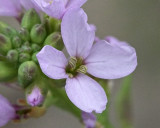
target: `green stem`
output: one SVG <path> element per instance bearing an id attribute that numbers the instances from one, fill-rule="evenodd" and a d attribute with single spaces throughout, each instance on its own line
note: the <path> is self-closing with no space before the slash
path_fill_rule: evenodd
<path id="1" fill-rule="evenodd" d="M 130 108 L 131 107 L 130 100 L 131 84 L 132 77 L 131 75 L 123 79 L 123 82 L 120 90 L 117 94 L 116 99 L 116 109 L 120 122 L 121 128 L 132 128 L 131 121 L 131 117 L 130 113 L 131 115 Z"/>

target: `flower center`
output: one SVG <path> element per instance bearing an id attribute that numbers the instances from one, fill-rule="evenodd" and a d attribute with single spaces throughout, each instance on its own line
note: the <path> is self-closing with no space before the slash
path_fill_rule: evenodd
<path id="1" fill-rule="evenodd" d="M 71 57 L 69 61 L 68 66 L 66 68 L 66 72 L 69 76 L 71 78 L 75 77 L 78 73 L 81 73 L 86 74 L 87 72 L 87 68 L 83 63 L 83 58 L 79 58 Z"/>

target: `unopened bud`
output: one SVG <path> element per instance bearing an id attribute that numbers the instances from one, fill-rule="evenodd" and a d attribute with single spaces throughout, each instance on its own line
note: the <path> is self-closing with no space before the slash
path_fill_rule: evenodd
<path id="1" fill-rule="evenodd" d="M 32 48 L 31 47 L 27 45 L 23 45 L 20 50 L 20 52 L 31 53 L 32 52 Z"/>
<path id="2" fill-rule="evenodd" d="M 36 56 L 38 52 L 34 52 L 36 53 L 33 53 L 32 58 L 32 60 L 36 63 L 38 63 L 37 57 Z"/>
<path id="3" fill-rule="evenodd" d="M 31 9 L 27 11 L 24 16 L 21 23 L 21 26 L 28 29 L 30 31 L 32 27 L 36 24 L 40 24 L 41 22 L 40 18 L 38 14 L 34 9 Z"/>
<path id="4" fill-rule="evenodd" d="M 10 50 L 7 54 L 7 59 L 11 62 L 18 62 L 18 55 L 19 57 L 18 52 L 17 50 Z"/>
<path id="5" fill-rule="evenodd" d="M 37 75 L 38 69 L 37 65 L 32 61 L 27 61 L 23 63 L 22 63 L 19 68 L 18 71 L 18 79 L 21 86 L 25 88 L 26 87 L 32 83 L 35 79 Z"/>
<path id="6" fill-rule="evenodd" d="M 85 112 L 82 111 L 82 119 L 84 124 L 86 128 L 95 128 L 96 124 L 96 117 L 93 113 L 89 113 Z"/>
<path id="7" fill-rule="evenodd" d="M 0 21 L 0 33 L 1 33 L 7 36 L 12 38 L 13 37 L 16 35 L 17 35 L 17 31 L 13 28 L 9 26 L 9 25 L 5 23 Z"/>
<path id="8" fill-rule="evenodd" d="M 40 88 L 36 86 L 32 89 L 31 93 L 29 93 L 25 96 L 27 96 L 27 103 L 32 106 L 37 106 L 42 104 L 44 100 L 44 96 L 43 96 Z"/>
<path id="9" fill-rule="evenodd" d="M 26 53 L 20 53 L 19 58 L 19 62 L 22 63 L 30 60 L 31 58 L 30 54 Z"/>
<path id="10" fill-rule="evenodd" d="M 21 39 L 19 38 L 21 37 L 16 36 L 14 38 L 13 36 L 12 43 L 13 47 L 16 48 L 20 48 L 20 47 L 22 43 Z"/>
<path id="11" fill-rule="evenodd" d="M 55 32 L 51 34 L 46 38 L 46 39 L 44 43 L 44 47 L 46 45 L 50 45 L 55 48 L 59 50 L 62 50 L 64 48 L 64 44 L 61 38 L 61 36 L 59 32 Z"/>
<path id="12" fill-rule="evenodd" d="M 61 30 L 60 29 L 61 21 L 54 18 L 50 18 L 49 20 L 50 26 L 52 30 L 52 32 L 56 32 L 57 30 L 57 32 Z"/>
<path id="13" fill-rule="evenodd" d="M 43 42 L 45 39 L 47 34 L 45 29 L 44 25 L 40 24 L 37 24 L 34 26 L 33 27 L 30 34 L 32 42 L 35 43 L 39 43 L 37 44 L 43 43 Z"/>
<path id="14" fill-rule="evenodd" d="M 12 45 L 10 39 L 6 36 L 2 34 L 0 34 L 0 53 L 4 55 L 6 55 L 6 54 L 12 47 Z"/>
<path id="15" fill-rule="evenodd" d="M 30 40 L 30 36 L 29 31 L 25 28 L 21 28 L 19 31 L 19 35 L 23 41 L 29 41 Z"/>
<path id="16" fill-rule="evenodd" d="M 41 50 L 41 47 L 37 44 L 32 44 L 32 46 L 31 47 L 33 52 L 36 52 Z"/>
<path id="17" fill-rule="evenodd" d="M 17 74 L 17 71 L 14 67 L 14 66 L 9 63 L 1 61 L 0 62 L 0 82 L 5 82 L 13 79 L 13 77 L 14 79 Z"/>

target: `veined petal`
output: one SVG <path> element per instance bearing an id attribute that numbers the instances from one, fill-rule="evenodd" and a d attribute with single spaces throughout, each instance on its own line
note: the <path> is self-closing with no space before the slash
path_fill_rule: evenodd
<path id="1" fill-rule="evenodd" d="M 0 0 L 0 16 L 15 16 L 15 17 L 19 16 L 19 15 L 21 11 L 21 6 L 19 0 Z"/>
<path id="2" fill-rule="evenodd" d="M 67 78 L 67 75 L 65 71 L 65 68 L 67 64 L 67 60 L 64 54 L 62 53 L 64 52 L 59 51 L 56 49 L 48 45 L 47 45 L 45 46 L 44 46 L 42 50 L 37 54 L 37 58 L 43 73 L 49 77 L 53 79 L 60 79 Z"/>
<path id="3" fill-rule="evenodd" d="M 85 61 L 87 68 L 88 73 L 89 73 L 94 76 L 99 78 L 110 79 L 114 79 L 123 77 L 128 75 L 134 71 L 137 65 L 137 58 L 135 49 L 127 44 L 123 42 L 124 43 L 118 42 L 120 43 L 109 43 L 105 41 L 100 41 L 96 43 L 93 46 L 89 55 L 86 59 Z"/>
<path id="4" fill-rule="evenodd" d="M 90 113 L 93 111 L 100 113 L 104 110 L 105 110 L 107 102 L 107 98 L 105 93 L 103 89 L 96 81 L 89 77 L 85 75 L 81 74 L 80 73 L 77 77 L 73 78 L 68 78 L 66 82 L 66 87 L 65 85 L 66 92 L 69 98 L 72 102 L 75 105 L 83 111 Z"/>
<path id="5" fill-rule="evenodd" d="M 67 50 L 71 57 L 72 56 L 77 57 L 81 57 L 86 58 L 88 55 L 92 46 L 95 36 L 95 29 L 88 24 L 87 21 L 87 16 L 83 9 L 72 9 L 68 11 L 67 11 L 62 20 L 61 27 L 62 37 Z"/>

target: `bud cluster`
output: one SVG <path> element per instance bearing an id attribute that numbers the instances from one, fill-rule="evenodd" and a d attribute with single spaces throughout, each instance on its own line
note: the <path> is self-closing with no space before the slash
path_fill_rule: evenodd
<path id="1" fill-rule="evenodd" d="M 19 30 L 17 30 L 13 28 L 7 24 L 3 22 L 0 22 L 0 82 L 8 82 L 12 80 L 16 80 L 18 81 L 18 85 L 23 89 L 25 89 L 27 103 L 32 106 L 38 106 L 42 104 L 46 95 L 47 95 L 48 89 L 43 81 L 40 77 L 41 71 L 39 67 L 39 66 L 36 55 L 45 45 L 50 45 L 54 47 L 59 50 L 62 50 L 64 46 L 61 36 L 60 31 L 60 23 L 58 20 L 47 17 L 46 16 L 42 22 L 40 15 L 33 9 L 29 9 L 24 15 L 21 22 L 21 26 Z M 50 29 L 50 28 L 54 28 L 55 29 Z"/>
<path id="2" fill-rule="evenodd" d="M 38 13 L 33 9 L 27 11 L 24 15 L 21 22 L 21 26 L 20 30 L 16 30 L 8 25 L 8 24 L 1 22 L 0 23 L 0 60 L 4 59 L 5 64 L 1 64 L 3 69 L 7 69 L 4 72 L 4 70 L 0 72 L 0 75 L 3 74 L 0 78 L 0 80 L 4 80 L 6 78 L 1 78 L 2 76 L 5 77 L 4 73 L 8 74 L 6 80 L 9 80 L 11 74 L 15 76 L 15 73 L 11 73 L 11 71 L 8 71 L 7 67 L 10 69 L 9 67 L 12 66 L 12 68 L 17 69 L 18 79 L 19 83 L 21 87 L 25 88 L 33 82 L 37 75 L 38 71 L 38 64 L 37 60 L 36 55 L 41 49 L 44 45 L 51 45 L 59 50 L 62 50 L 64 46 L 62 41 L 61 36 L 59 31 L 49 30 L 47 29 L 49 25 L 54 24 L 58 25 L 55 28 L 59 26 L 59 21 L 54 19 L 46 19 L 42 22 L 40 17 Z M 5 63 L 12 63 L 9 66 Z M 53 22 L 55 23 L 51 23 L 51 21 Z M 59 29 L 54 29 L 57 30 Z"/>

